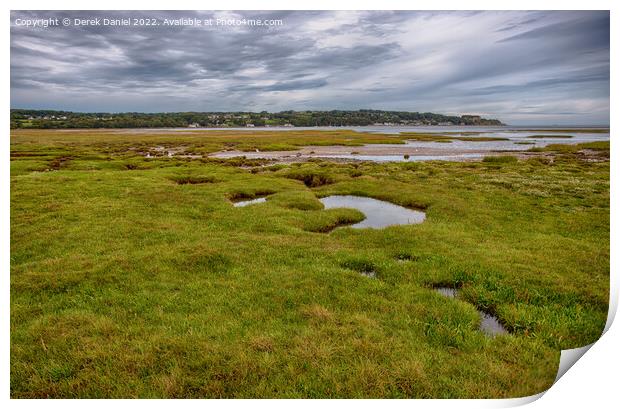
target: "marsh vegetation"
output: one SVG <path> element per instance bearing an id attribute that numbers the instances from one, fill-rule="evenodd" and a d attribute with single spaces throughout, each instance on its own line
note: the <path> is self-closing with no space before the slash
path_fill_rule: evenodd
<path id="1" fill-rule="evenodd" d="M 526 159 L 504 156 L 473 162 L 335 163 L 321 160 L 279 165 L 266 161 L 210 159 L 201 154 L 228 148 L 262 149 L 328 144 L 358 145 L 400 141 L 402 137 L 335 131 L 195 135 L 137 134 L 17 130 L 11 136 L 11 397 L 412 397 L 460 398 L 528 396 L 550 387 L 555 377 L 561 349 L 580 347 L 598 340 L 607 318 L 609 282 L 609 143 L 547 146 Z M 348 207 L 327 208 L 319 199 L 335 195 L 366 197 L 425 213 L 425 222 L 372 229 L 347 228 L 368 216 Z M 480 310 L 495 317 L 508 332 L 489 337 L 480 330 Z M 181 145 L 201 158 L 143 156 L 160 145 L 172 149 Z M 437 287 L 459 288 L 456 300 L 435 291 Z M 236 208 L 230 203 L 268 197 L 263 203 Z"/>

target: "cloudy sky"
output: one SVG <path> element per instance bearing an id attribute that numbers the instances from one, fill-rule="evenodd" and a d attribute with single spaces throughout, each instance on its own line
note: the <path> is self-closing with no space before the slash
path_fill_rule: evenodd
<path id="1" fill-rule="evenodd" d="M 608 11 L 502 12 L 184 12 L 11 12 L 11 107 L 115 112 L 126 111 L 156 112 L 171 111 L 257 111 L 353 109 L 363 108 L 460 114 L 479 114 L 513 124 L 609 124 L 610 36 Z M 17 25 L 26 19 L 49 18 L 109 18 L 138 17 L 162 19 L 195 18 L 216 20 L 221 18 L 282 20 L 281 26 L 141 27 L 65 27 L 31 28 Z"/>

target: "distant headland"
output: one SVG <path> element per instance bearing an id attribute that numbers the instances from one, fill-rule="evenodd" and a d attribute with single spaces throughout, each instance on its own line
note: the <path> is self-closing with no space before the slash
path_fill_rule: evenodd
<path id="1" fill-rule="evenodd" d="M 363 109 L 354 111 L 348 110 L 314 111 L 285 111 L 272 113 L 264 111 L 260 112 L 196 112 L 150 113 L 127 112 L 123 113 L 91 113 L 51 110 L 11 109 L 11 128 L 57 129 L 78 128 L 151 128 L 174 127 L 204 128 L 241 127 L 318 127 L 341 126 L 484 126 L 503 126 L 502 122 L 496 119 L 487 119 L 477 115 L 469 115 L 453 116 L 427 112 L 388 111 Z"/>

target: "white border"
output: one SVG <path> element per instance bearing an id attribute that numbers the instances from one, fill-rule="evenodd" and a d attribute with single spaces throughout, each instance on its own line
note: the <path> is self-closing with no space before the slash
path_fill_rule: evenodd
<path id="1" fill-rule="evenodd" d="M 0 364 L 0 395 L 8 404 L 18 407 L 29 407 L 33 405 L 47 405 L 65 408 L 86 405 L 103 408 L 111 403 L 106 401 L 26 400 L 9 400 L 9 287 L 10 283 L 9 274 L 10 242 L 9 149 L 8 135 L 10 102 L 9 44 L 10 28 L 10 9 L 23 10 L 44 10 L 48 9 L 71 10 L 105 9 L 112 10 L 309 10 L 372 10 L 376 9 L 395 10 L 411 9 L 416 10 L 611 10 L 611 73 L 617 65 L 617 42 L 612 39 L 618 38 L 618 1 L 590 0 L 586 1 L 562 0 L 551 0 L 491 1 L 487 0 L 457 1 L 436 0 L 432 1 L 363 0 L 351 1 L 325 0 L 301 1 L 265 0 L 260 2 L 232 0 L 199 1 L 177 0 L 173 2 L 156 1 L 142 2 L 125 0 L 91 1 L 86 3 L 75 0 L 51 1 L 6 1 L 4 20 L 6 25 L 2 31 L 4 54 L 2 68 L 5 80 L 2 127 L 7 137 L 1 148 L 2 158 L 1 167 L 3 188 L 0 192 L 2 206 L 0 255 L 3 267 L 0 323 L 2 330 Z M 426 407 L 451 407 L 456 406 L 469 408 L 492 407 L 508 407 L 526 403 L 538 398 L 531 406 L 535 408 L 600 406 L 607 407 L 611 402 L 618 403 L 617 373 L 620 362 L 617 345 L 620 345 L 620 332 L 617 324 L 609 328 L 618 306 L 618 280 L 616 259 L 613 255 L 619 249 L 613 233 L 617 231 L 616 202 L 613 198 L 616 188 L 612 184 L 611 221 L 611 285 L 610 314 L 607 333 L 548 391 L 540 396 L 518 400 L 447 400 L 385 401 L 377 402 L 369 400 L 296 401 L 278 400 L 238 401 L 205 401 L 197 400 L 171 403 L 196 407 L 206 405 L 233 407 L 239 405 L 249 405 L 270 408 L 296 406 L 308 407 L 317 405 L 336 406 L 351 404 L 363 408 L 375 408 L 377 404 L 401 407 L 412 405 Z M 167 407 L 171 402 L 163 401 L 139 401 L 122 400 L 113 402 L 114 406 L 145 405 L 158 408 Z M 618 84 L 612 74 L 610 127 L 615 130 L 618 111 L 614 103 L 616 94 L 614 86 Z M 612 143 L 611 176 L 614 180 L 618 172 L 616 143 Z"/>

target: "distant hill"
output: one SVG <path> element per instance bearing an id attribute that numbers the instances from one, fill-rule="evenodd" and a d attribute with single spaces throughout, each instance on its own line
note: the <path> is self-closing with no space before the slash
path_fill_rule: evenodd
<path id="1" fill-rule="evenodd" d="M 322 111 L 285 111 L 274 113 L 264 112 L 189 112 L 167 113 L 81 113 L 66 111 L 20 109 L 11 109 L 11 128 L 61 129 L 66 128 L 140 128 L 185 127 L 197 128 L 206 127 L 261 127 L 280 126 L 303 127 L 328 126 L 365 126 L 374 125 L 391 126 L 458 125 L 498 126 L 503 125 L 498 119 L 486 119 L 475 115 L 447 116 L 443 114 L 396 111 L 367 110 L 347 111 L 342 110 Z"/>

